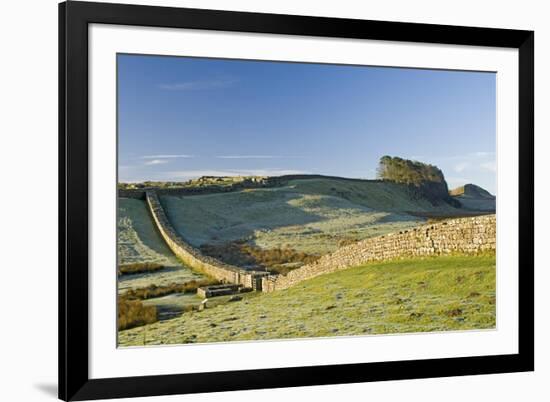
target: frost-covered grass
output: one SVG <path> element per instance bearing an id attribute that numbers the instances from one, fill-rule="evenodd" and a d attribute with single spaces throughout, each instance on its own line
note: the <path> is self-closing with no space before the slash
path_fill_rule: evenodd
<path id="1" fill-rule="evenodd" d="M 412 200 L 403 187 L 392 183 L 372 182 L 360 182 L 332 179 L 308 179 L 291 181 L 288 186 L 276 188 L 250 189 L 239 192 L 178 197 L 172 196 L 160 197 L 169 218 L 179 233 L 194 245 L 216 244 L 245 239 L 251 243 L 264 249 L 289 248 L 311 254 L 322 254 L 336 250 L 342 243 L 406 229 L 419 224 L 424 220 L 410 213 L 439 210 L 423 200 Z M 442 211 L 451 208 L 439 207 Z"/>
<path id="2" fill-rule="evenodd" d="M 119 344 L 123 346 L 216 342 L 270 339 L 421 332 L 496 328 L 496 298 L 495 255 L 476 256 L 451 256 L 368 264 L 342 271 L 313 278 L 288 289 L 267 294 L 255 293 L 246 294 L 243 301 L 224 304 L 198 312 L 185 313 L 179 318 L 119 332 Z"/>
<path id="3" fill-rule="evenodd" d="M 179 263 L 162 238 L 156 229 L 150 216 L 144 201 L 135 199 L 124 198 L 120 198 L 118 208 L 118 248 L 119 264 L 144 263 L 154 263 L 167 266 L 174 266 L 179 265 Z"/>
<path id="4" fill-rule="evenodd" d="M 165 286 L 174 283 L 183 283 L 195 279 L 203 278 L 203 276 L 184 266 L 174 255 L 161 237 L 154 225 L 151 217 L 144 201 L 135 199 L 120 198 L 118 209 L 118 252 L 119 264 L 146 264 L 161 265 L 165 268 L 156 271 L 122 275 L 118 279 L 118 290 L 121 294 L 129 289 L 142 288 L 152 285 Z"/>

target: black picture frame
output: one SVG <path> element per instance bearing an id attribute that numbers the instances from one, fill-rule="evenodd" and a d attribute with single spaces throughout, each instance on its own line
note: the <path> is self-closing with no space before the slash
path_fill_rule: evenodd
<path id="1" fill-rule="evenodd" d="M 534 370 L 534 32 L 530 31 L 392 22 L 253 13 L 70 1 L 59 5 L 59 398 L 66 400 L 82 400 L 298 386 L 528 371 Z M 519 150 L 519 342 L 517 354 L 320 366 L 134 377 L 89 379 L 88 322 L 88 174 L 88 25 L 92 23 L 295 35 L 514 48 L 519 50 Z"/>

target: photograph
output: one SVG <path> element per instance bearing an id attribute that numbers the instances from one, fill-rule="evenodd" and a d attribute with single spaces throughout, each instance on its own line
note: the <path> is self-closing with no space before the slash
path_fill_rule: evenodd
<path id="1" fill-rule="evenodd" d="M 116 267 L 112 267 L 117 289 L 116 313 L 118 348 L 314 338 L 370 336 L 452 331 L 493 331 L 497 328 L 496 311 L 497 109 L 496 72 L 358 65 L 117 53 L 117 168 Z"/>

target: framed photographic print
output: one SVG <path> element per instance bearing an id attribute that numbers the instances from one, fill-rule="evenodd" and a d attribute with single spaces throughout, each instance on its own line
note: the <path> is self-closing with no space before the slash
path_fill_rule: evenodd
<path id="1" fill-rule="evenodd" d="M 534 370 L 533 257 L 534 32 L 527 31 L 81 2 L 59 4 L 60 247 L 59 258 L 59 398 L 78 400 L 525 371 Z"/>

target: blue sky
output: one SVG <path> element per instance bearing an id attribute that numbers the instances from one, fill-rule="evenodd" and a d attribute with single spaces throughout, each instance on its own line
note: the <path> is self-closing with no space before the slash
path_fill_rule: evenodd
<path id="1" fill-rule="evenodd" d="M 293 63 L 131 55 L 118 55 L 119 180 L 125 182 L 152 180 L 186 180 L 204 175 L 277 175 L 295 173 L 309 173 L 373 179 L 379 158 L 384 155 L 400 156 L 434 164 L 441 168 L 451 188 L 466 183 L 475 183 L 495 194 L 496 186 L 496 75 L 492 73 Z"/>

